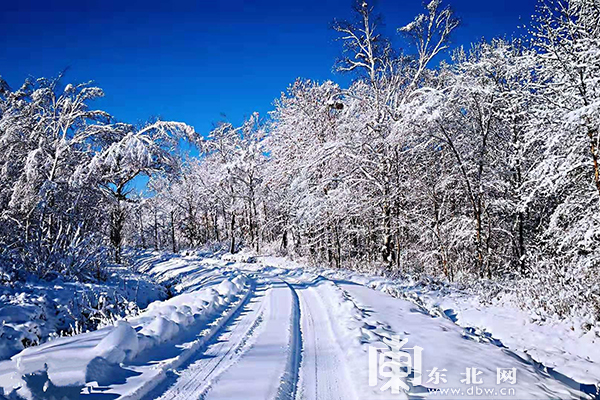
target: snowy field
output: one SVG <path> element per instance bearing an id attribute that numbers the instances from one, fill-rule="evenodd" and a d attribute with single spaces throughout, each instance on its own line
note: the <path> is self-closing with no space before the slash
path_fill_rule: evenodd
<path id="1" fill-rule="evenodd" d="M 470 398 L 554 399 L 595 398 L 600 377 L 600 347 L 594 331 L 583 334 L 560 324 L 535 324 L 521 311 L 499 306 L 481 307 L 476 299 L 446 287 L 436 289 L 408 282 L 395 282 L 354 272 L 313 269 L 275 257 L 189 255 L 166 258 L 157 256 L 144 259 L 139 268 L 160 283 L 173 283 L 177 295 L 165 301 L 155 301 L 142 312 L 95 331 L 53 340 L 24 350 L 0 363 L 0 387 L 7 398 L 48 399 L 76 398 L 107 399 L 273 399 Z M 382 354 L 395 350 L 410 362 L 392 379 Z M 500 383 L 498 369 L 508 372 Z"/>

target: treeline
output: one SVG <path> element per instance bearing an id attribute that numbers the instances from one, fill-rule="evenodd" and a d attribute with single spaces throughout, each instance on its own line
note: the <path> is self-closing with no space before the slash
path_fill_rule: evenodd
<path id="1" fill-rule="evenodd" d="M 202 156 L 185 167 L 185 172 L 176 180 L 155 179 L 151 183 L 156 195 L 140 204 L 130 222 L 132 242 L 175 250 L 228 240 L 231 252 L 239 243 L 260 251 L 265 245 L 335 267 L 383 267 L 393 273 L 414 273 L 444 277 L 450 281 L 473 282 L 482 278 L 503 282 L 504 290 L 516 289 L 524 302 L 532 302 L 549 313 L 568 314 L 576 312 L 597 320 L 600 314 L 599 259 L 600 179 L 598 161 L 600 110 L 600 8 L 597 0 L 575 0 L 541 4 L 526 38 L 475 43 L 468 49 L 453 50 L 451 60 L 432 65 L 449 46 L 449 38 L 459 24 L 451 10 L 434 0 L 410 23 L 397 31 L 412 44 L 413 54 L 398 53 L 378 30 L 372 8 L 364 2 L 356 4 L 356 21 L 335 22 L 334 27 L 344 45 L 344 55 L 337 64 L 338 70 L 356 72 L 357 78 L 346 90 L 332 82 L 297 81 L 277 101 L 270 117 L 262 121 L 255 115 L 240 128 L 222 122 L 201 144 Z"/>
<path id="2" fill-rule="evenodd" d="M 129 184 L 139 175 L 178 173 L 181 161 L 175 150 L 182 138 L 194 139 L 194 130 L 182 123 L 155 121 L 142 127 L 118 122 L 106 112 L 90 108 L 90 102 L 104 95 L 102 90 L 87 83 L 78 85 L 63 84 L 61 75 L 55 79 L 29 79 L 15 91 L 0 77 L 0 208 L 0 281 L 7 283 L 26 278 L 31 275 L 48 279 L 59 275 L 73 279 L 86 280 L 102 278 L 104 268 L 108 262 L 120 262 L 126 215 L 134 196 Z"/>

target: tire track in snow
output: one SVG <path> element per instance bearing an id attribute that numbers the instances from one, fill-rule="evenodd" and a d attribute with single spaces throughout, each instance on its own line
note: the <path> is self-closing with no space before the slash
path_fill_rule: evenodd
<path id="1" fill-rule="evenodd" d="M 292 310 L 290 332 L 290 337 L 288 357 L 284 374 L 283 374 L 277 396 L 277 400 L 290 399 L 294 399 L 296 396 L 298 384 L 300 366 L 302 355 L 302 334 L 300 326 L 301 315 L 301 311 L 299 299 L 297 292 L 289 283 L 285 282 L 291 291 L 292 295 Z"/>
<path id="2" fill-rule="evenodd" d="M 135 387 L 131 390 L 119 397 L 119 399 L 135 400 L 143 398 L 156 398 L 152 394 L 173 376 L 173 371 L 188 363 L 189 359 L 202 349 L 215 338 L 218 333 L 222 331 L 223 327 L 229 324 L 234 317 L 245 304 L 247 304 L 252 295 L 255 291 L 255 283 L 252 279 L 250 287 L 243 295 L 241 299 L 228 306 L 223 313 L 210 323 L 207 328 L 203 329 L 199 334 L 198 338 L 191 342 L 182 344 L 183 349 L 179 355 L 172 359 L 162 364 L 158 364 L 153 371 L 133 369 L 143 375 L 149 372 L 153 378 L 143 381 L 141 385 Z"/>
<path id="3" fill-rule="evenodd" d="M 219 376 L 201 397 L 208 399 L 257 399 L 294 399 L 296 392 L 301 353 L 300 312 L 298 295 L 292 287 L 277 277 L 265 277 L 271 286 L 265 300 L 266 305 L 262 327 L 251 348 L 242 355 L 239 360 Z"/>
<path id="4" fill-rule="evenodd" d="M 264 295 L 256 295 L 261 289 L 254 289 L 255 296 L 239 308 L 236 314 L 232 316 L 228 324 L 218 332 L 216 341 L 208 345 L 205 351 L 193 360 L 183 365 L 176 371 L 172 371 L 170 381 L 159 390 L 154 392 L 147 396 L 148 399 L 159 398 L 165 400 L 186 398 L 199 398 L 211 385 L 214 380 L 225 370 L 235 363 L 252 344 L 252 340 L 263 320 L 265 304 Z"/>
<path id="5" fill-rule="evenodd" d="M 300 384 L 301 398 L 309 400 L 330 399 L 356 399 L 353 384 L 349 378 L 348 372 L 344 367 L 345 360 L 341 351 L 341 347 L 335 336 L 332 326 L 332 319 L 327 311 L 327 307 L 323 302 L 317 289 L 307 285 L 305 288 L 298 290 L 302 315 L 303 349 Z"/>

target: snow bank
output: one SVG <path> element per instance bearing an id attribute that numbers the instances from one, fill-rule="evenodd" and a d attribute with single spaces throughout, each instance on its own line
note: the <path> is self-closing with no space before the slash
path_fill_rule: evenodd
<path id="1" fill-rule="evenodd" d="M 130 324 L 124 321 L 117 321 L 113 329 L 94 347 L 93 352 L 95 356 L 102 358 L 108 362 L 108 363 L 117 364 L 121 363 L 127 359 L 132 360 L 139 350 L 139 343 L 137 334 Z"/>
<path id="2" fill-rule="evenodd" d="M 115 319 L 124 317 L 140 308 L 145 308 L 150 302 L 166 298 L 166 292 L 162 286 L 156 284 L 124 267 L 114 267 L 108 269 L 109 276 L 107 281 L 99 283 L 89 283 L 65 282 L 60 278 L 50 281 L 33 280 L 26 282 L 15 282 L 12 287 L 0 287 L 0 360 L 8 358 L 28 347 L 42 343 L 63 333 L 77 333 L 93 330 Z"/>
<path id="3" fill-rule="evenodd" d="M 87 382 L 98 381 L 98 360 L 102 360 L 102 364 L 116 365 L 133 360 L 142 353 L 160 344 L 174 339 L 181 332 L 193 324 L 206 324 L 222 313 L 234 296 L 244 290 L 247 280 L 240 274 L 231 279 L 224 279 L 216 288 L 210 287 L 176 296 L 166 301 L 153 303 L 142 313 L 137 316 L 116 322 L 113 326 L 109 326 L 93 332 L 86 333 L 71 337 L 59 338 L 39 346 L 28 348 L 6 361 L 0 362 L 0 387 L 7 393 L 17 390 L 18 394 L 26 398 L 32 397 L 23 376 L 41 371 L 46 373 L 51 384 L 55 386 L 84 386 Z M 106 373 L 107 368 L 100 368 L 102 373 Z"/>
<path id="4" fill-rule="evenodd" d="M 173 255 L 157 252 L 150 252 L 140 256 L 136 264 L 137 270 L 145 274 L 153 276 L 157 281 L 169 287 L 173 292 L 180 293 L 193 291 L 206 286 L 221 282 L 223 276 L 234 278 L 236 273 L 235 270 L 227 267 L 233 263 L 225 259 L 208 257 L 203 253 L 188 252 L 190 253 L 183 256 Z"/>

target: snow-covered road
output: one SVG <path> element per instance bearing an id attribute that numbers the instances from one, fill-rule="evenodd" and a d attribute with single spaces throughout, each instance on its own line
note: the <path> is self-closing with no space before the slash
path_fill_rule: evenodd
<path id="1" fill-rule="evenodd" d="M 0 364 L 0 384 L 7 395 L 46 399 L 68 397 L 150 399 L 296 399 L 462 398 L 558 399 L 589 398 L 577 383 L 562 375 L 551 373 L 535 362 L 524 359 L 495 341 L 470 334 L 447 318 L 431 316 L 414 304 L 349 281 L 331 278 L 300 268 L 283 268 L 256 262 L 233 262 L 220 259 L 187 260 L 180 258 L 147 265 L 148 272 L 164 280 L 176 278 L 182 294 L 167 301 L 151 305 L 145 313 L 113 327 L 75 337 L 60 339 L 26 351 Z M 381 365 L 383 352 L 393 350 L 395 338 L 406 342 L 397 353 L 404 367 L 410 357 L 413 372 L 404 378 L 390 380 L 390 369 Z"/>

